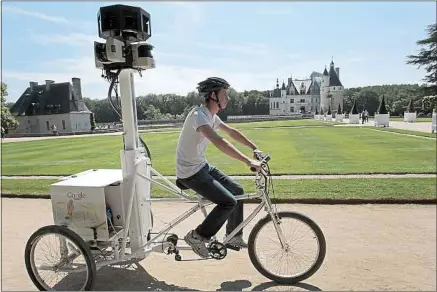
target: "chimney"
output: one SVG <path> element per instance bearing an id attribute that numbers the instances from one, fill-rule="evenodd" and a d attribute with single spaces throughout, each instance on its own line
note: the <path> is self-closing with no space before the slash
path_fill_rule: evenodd
<path id="1" fill-rule="evenodd" d="M 78 100 L 82 100 L 81 82 L 80 78 L 74 78 L 76 77 L 72 78 L 73 89 L 75 92 L 77 99 Z"/>
<path id="2" fill-rule="evenodd" d="M 49 90 L 50 86 L 50 84 L 53 84 L 55 82 L 52 80 L 45 80 L 46 84 L 46 88 L 45 86 L 46 90 Z"/>
<path id="3" fill-rule="evenodd" d="M 33 81 L 29 82 L 30 86 L 30 91 L 34 91 L 33 90 L 37 85 L 38 87 L 38 82 L 31 82 Z"/>
<path id="4" fill-rule="evenodd" d="M 340 77 L 339 74 L 339 67 L 336 67 L 335 70 L 338 77 L 339 78 Z"/>

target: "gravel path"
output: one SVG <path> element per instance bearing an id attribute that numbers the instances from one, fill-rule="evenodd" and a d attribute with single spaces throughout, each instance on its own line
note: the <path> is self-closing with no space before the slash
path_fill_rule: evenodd
<path id="1" fill-rule="evenodd" d="M 265 290 L 290 291 L 436 291 L 436 206 L 402 205 L 321 206 L 299 204 L 278 206 L 279 211 L 297 211 L 309 216 L 318 224 L 325 234 L 327 245 L 327 252 L 325 260 L 320 270 L 310 278 L 297 285 L 291 286 L 278 285 L 273 283 L 258 272 L 251 263 L 246 249 L 239 252 L 229 251 L 225 260 L 189 261 L 176 262 L 173 255 L 152 254 L 140 263 L 138 267 L 123 269 L 115 267 L 104 267 L 97 273 L 95 290 L 106 291 L 182 291 L 260 291 Z M 2 250 L 2 291 L 37 291 L 26 272 L 24 262 L 24 247 L 31 234 L 41 227 L 53 223 L 51 203 L 49 200 L 2 199 Z M 157 218 L 154 232 L 159 231 L 164 226 L 161 221 L 168 222 L 193 206 L 184 204 L 172 203 L 153 203 L 153 215 Z M 182 237 L 201 222 L 202 216 L 201 212 L 197 212 L 171 231 Z M 247 239 L 253 226 L 266 213 L 262 212 L 245 229 L 244 238 Z M 183 260 L 196 259 L 195 255 L 189 251 L 181 251 Z M 247 204 L 244 209 L 246 217 L 256 206 Z M 218 237 L 221 241 L 224 230 L 220 230 Z"/>
<path id="2" fill-rule="evenodd" d="M 273 178 L 278 179 L 292 180 L 295 179 L 338 179 L 369 178 L 437 178 L 437 174 L 350 174 L 346 175 L 273 175 Z M 60 179 L 65 178 L 62 176 L 1 176 L 0 179 Z M 240 176 L 230 176 L 231 178 L 236 179 L 254 179 L 254 176 L 244 175 Z M 176 176 L 164 176 L 168 179 L 176 179 Z"/>

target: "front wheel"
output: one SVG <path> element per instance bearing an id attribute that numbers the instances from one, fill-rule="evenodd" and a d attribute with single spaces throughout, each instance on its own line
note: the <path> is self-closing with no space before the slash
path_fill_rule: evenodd
<path id="1" fill-rule="evenodd" d="M 326 252 L 326 242 L 323 233 L 316 223 L 304 215 L 293 212 L 278 212 L 277 216 L 279 220 L 279 228 L 282 232 L 286 245 L 282 247 L 270 214 L 262 219 L 255 225 L 250 234 L 248 244 L 248 251 L 250 259 L 255 268 L 264 276 L 280 284 L 294 284 L 302 281 L 312 276 L 321 266 L 324 260 Z"/>

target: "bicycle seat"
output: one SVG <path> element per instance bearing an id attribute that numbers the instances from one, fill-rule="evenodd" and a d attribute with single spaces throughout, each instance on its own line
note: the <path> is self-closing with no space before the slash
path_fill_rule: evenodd
<path id="1" fill-rule="evenodd" d="M 176 179 L 176 186 L 182 190 L 186 190 L 189 189 L 189 188 L 182 184 L 179 179 Z"/>

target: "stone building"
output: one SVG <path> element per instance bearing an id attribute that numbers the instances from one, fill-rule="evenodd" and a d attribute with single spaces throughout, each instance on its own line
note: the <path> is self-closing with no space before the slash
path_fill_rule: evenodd
<path id="1" fill-rule="evenodd" d="M 86 132 L 91 130 L 91 112 L 87 107 L 82 99 L 81 80 L 78 78 L 72 78 L 72 83 L 68 82 L 56 83 L 51 80 L 46 80 L 45 84 L 40 85 L 36 82 L 30 82 L 28 87 L 10 110 L 12 115 L 18 120 L 19 124 L 18 128 L 9 132 L 17 134 L 39 135 L 51 133 L 54 125 L 59 133 Z"/>
<path id="2" fill-rule="evenodd" d="M 335 68 L 333 60 L 331 62 L 329 72 L 326 67 L 323 73 L 313 72 L 308 79 L 298 79 L 288 78 L 287 85 L 284 80 L 281 87 L 277 78 L 276 87 L 272 90 L 268 91 L 268 96 L 270 100 L 270 115 L 290 115 L 298 113 L 314 113 L 322 108 L 325 113 L 330 108 L 332 112 L 336 112 L 338 108 L 339 103 L 343 109 L 343 100 L 344 88 L 339 77 L 339 67 Z"/>

